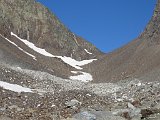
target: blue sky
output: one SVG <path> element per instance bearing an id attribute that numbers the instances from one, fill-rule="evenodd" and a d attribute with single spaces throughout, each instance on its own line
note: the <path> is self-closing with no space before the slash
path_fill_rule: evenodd
<path id="1" fill-rule="evenodd" d="M 146 25 L 149 21 L 153 13 L 154 8 L 156 3 L 156 0 L 36 0 L 43 4 L 51 10 L 60 20 L 66 26 L 73 32 L 82 37 L 88 41 L 92 43 L 103 52 L 109 52 L 124 45 L 130 41 L 136 38 L 144 29 Z"/>

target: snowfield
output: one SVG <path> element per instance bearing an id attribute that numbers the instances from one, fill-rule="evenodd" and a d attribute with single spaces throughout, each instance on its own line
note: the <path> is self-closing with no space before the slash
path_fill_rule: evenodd
<path id="1" fill-rule="evenodd" d="M 60 59 L 65 63 L 77 69 L 77 70 L 81 70 L 83 69 L 82 66 L 83 66 L 97 60 L 98 59 L 94 59 L 86 60 L 78 61 L 70 57 L 62 56 L 56 56 L 48 52 L 44 49 L 39 48 L 37 47 L 32 43 L 27 40 L 23 39 L 22 39 L 12 32 L 11 31 L 11 35 L 15 37 L 22 42 L 31 49 L 36 52 L 42 55 L 47 57 L 58 58 Z M 80 75 L 70 76 L 69 79 L 74 80 L 78 80 L 84 82 L 88 82 L 93 80 L 92 75 L 88 73 L 81 71 L 70 71 L 75 74 L 79 74 Z M 10 43 L 26 54 L 33 58 L 35 60 L 37 60 L 36 56 L 33 55 L 27 52 L 16 44 L 16 43 L 13 42 L 7 38 L 6 38 L 0 34 L 0 36 L 7 40 Z M 89 52 L 87 52 L 89 51 L 85 49 L 85 51 L 89 54 L 93 54 Z M 6 87 L 2 86 L 0 87 L 4 87 L 4 88 Z M 13 85 L 12 88 L 14 88 Z"/>
<path id="2" fill-rule="evenodd" d="M 31 49 L 40 54 L 48 57 L 59 58 L 64 62 L 73 67 L 80 70 L 80 69 L 84 69 L 79 66 L 82 66 L 88 64 L 98 59 L 94 59 L 86 60 L 78 61 L 70 57 L 62 56 L 56 56 L 48 52 L 44 49 L 36 47 L 34 44 L 24 39 L 22 39 L 12 32 L 11 31 L 11 35 L 15 37 L 25 44 L 26 45 Z M 89 52 L 88 52 L 85 48 L 85 51 L 89 54 L 93 54 Z"/>
<path id="3" fill-rule="evenodd" d="M 15 34 L 12 32 L 11 31 L 11 35 L 15 37 L 26 45 L 31 49 L 36 52 L 44 56 L 49 57 L 58 58 L 60 59 L 65 63 L 77 69 L 77 70 L 81 70 L 84 69 L 80 66 L 83 66 L 92 62 L 98 59 L 94 59 L 86 60 L 78 61 L 70 57 L 62 56 L 56 56 L 48 52 L 44 49 L 36 47 L 35 45 L 27 40 L 23 39 L 19 37 Z M 92 75 L 88 73 L 81 71 L 71 71 L 72 73 L 74 72 L 76 74 L 80 73 L 80 75 L 70 76 L 69 78 L 72 80 L 79 80 L 83 82 L 88 82 L 93 80 Z M 86 49 L 83 49 L 89 54 L 93 54 L 91 53 Z M 13 45 L 18 46 L 14 43 L 11 44 L 15 44 Z"/>

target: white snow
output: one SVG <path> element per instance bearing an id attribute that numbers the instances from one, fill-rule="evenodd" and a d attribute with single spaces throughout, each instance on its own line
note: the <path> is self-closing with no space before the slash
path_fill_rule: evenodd
<path id="1" fill-rule="evenodd" d="M 88 73 L 80 71 L 71 71 L 71 72 L 76 74 L 80 73 L 80 75 L 72 76 L 68 77 L 72 80 L 79 80 L 83 82 L 88 82 L 93 80 L 92 75 Z"/>
<path id="2" fill-rule="evenodd" d="M 42 49 L 37 47 L 32 43 L 26 40 L 22 39 L 12 32 L 11 31 L 11 35 L 16 37 L 17 38 L 25 44 L 30 48 L 35 51 L 42 55 L 49 57 L 59 58 L 64 62 L 77 69 L 84 69 L 79 66 L 82 66 L 88 64 L 98 59 L 94 59 L 86 60 L 78 61 L 70 57 L 62 56 L 57 56 L 53 55 L 45 50 L 46 49 Z"/>
<path id="3" fill-rule="evenodd" d="M 11 91 L 20 93 L 21 92 L 27 92 L 32 93 L 32 90 L 30 88 L 26 88 L 16 84 L 11 84 L 6 82 L 0 81 L 0 87 L 5 88 L 3 89 L 10 90 Z"/>
<path id="4" fill-rule="evenodd" d="M 78 74 L 78 71 L 71 71 L 71 73 Z"/>
<path id="5" fill-rule="evenodd" d="M 90 52 L 86 49 L 83 49 L 87 52 L 85 53 L 92 54 L 94 54 Z"/>
<path id="6" fill-rule="evenodd" d="M 55 107 L 57 105 L 52 104 L 51 107 Z"/>
<path id="7" fill-rule="evenodd" d="M 140 81 L 137 85 L 137 86 L 141 86 L 142 84 Z"/>
<path id="8" fill-rule="evenodd" d="M 125 100 L 121 98 L 117 98 L 116 101 L 121 102 L 123 102 Z"/>
<path id="9" fill-rule="evenodd" d="M 35 60 L 36 60 L 36 57 L 33 55 L 27 52 L 21 48 L 13 42 L 11 41 L 7 38 L 6 38 L 0 34 L 1 38 L 2 37 L 15 46 L 20 50 L 30 56 Z"/>
<path id="10" fill-rule="evenodd" d="M 11 35 L 14 36 L 20 40 L 30 48 L 35 51 L 45 56 L 51 57 L 55 57 L 53 55 L 49 53 L 44 49 L 43 49 L 37 47 L 32 43 L 24 39 L 22 39 L 12 32 L 11 31 Z"/>
<path id="11" fill-rule="evenodd" d="M 79 67 L 87 64 L 88 64 L 98 59 L 94 59 L 86 60 L 78 61 L 70 57 L 62 56 L 64 57 L 60 56 L 56 56 L 57 58 L 61 58 L 63 61 L 64 62 L 75 68 L 80 70 L 84 68 Z"/>

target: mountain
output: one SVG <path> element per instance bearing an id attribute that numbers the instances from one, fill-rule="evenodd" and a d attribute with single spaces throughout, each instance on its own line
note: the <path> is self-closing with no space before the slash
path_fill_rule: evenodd
<path id="1" fill-rule="evenodd" d="M 68 78 L 71 73 L 70 70 L 75 70 L 73 65 L 72 65 L 66 61 L 72 58 L 72 62 L 92 59 L 96 59 L 96 57 L 102 54 L 96 47 L 82 38 L 74 34 L 61 23 L 54 14 L 52 14 L 49 10 L 39 3 L 34 0 L 1 0 L 0 7 L 0 37 L 1 41 L 0 46 L 0 55 L 2 60 L 8 63 L 17 65 L 21 67 L 29 67 L 33 69 L 50 72 L 51 74 L 54 70 L 54 75 L 60 76 L 64 78 Z M 45 51 L 53 55 L 48 57 L 46 54 L 41 53 Z M 36 57 L 36 60 L 35 60 L 31 57 Z M 21 42 L 20 39 L 24 39 Z M 54 57 L 58 55 L 60 57 Z M 65 63 L 64 61 L 65 58 Z"/>
<path id="2" fill-rule="evenodd" d="M 61 23 L 54 14 L 53 14 L 46 8 L 35 0 L 0 0 L 0 120 L 83 120 L 138 120 L 142 119 L 155 120 L 160 120 L 160 84 L 159 80 L 160 62 L 159 63 L 160 55 L 160 0 L 158 0 L 153 16 L 142 34 L 137 39 L 118 49 L 108 54 L 104 54 L 93 45 L 82 38 L 74 34 Z"/>
<path id="3" fill-rule="evenodd" d="M 124 46 L 112 52 L 105 55 L 100 56 L 97 61 L 88 65 L 87 67 L 90 68 L 90 71 L 93 76 L 94 80 L 94 82 L 114 82 L 125 79 L 134 78 L 144 79 L 147 81 L 160 80 L 159 74 L 160 66 L 160 60 L 159 62 L 160 56 L 160 0 L 156 1 L 158 2 L 154 12 L 153 16 L 146 27 L 143 33 L 136 39 Z"/>

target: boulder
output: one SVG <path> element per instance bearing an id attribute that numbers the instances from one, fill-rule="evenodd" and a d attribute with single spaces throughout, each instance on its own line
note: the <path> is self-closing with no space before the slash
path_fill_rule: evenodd
<path id="1" fill-rule="evenodd" d="M 73 116 L 73 118 L 75 118 L 77 120 L 127 120 L 125 118 L 118 116 L 113 115 L 112 112 L 104 111 L 85 111 L 81 112 Z"/>

